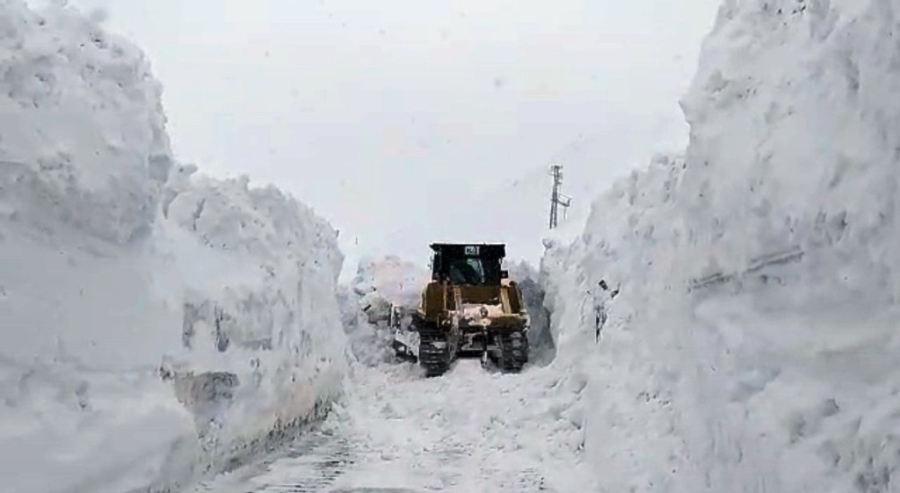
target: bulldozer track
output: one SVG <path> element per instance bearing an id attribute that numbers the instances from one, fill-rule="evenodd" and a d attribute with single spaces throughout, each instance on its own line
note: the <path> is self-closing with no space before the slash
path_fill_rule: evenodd
<path id="1" fill-rule="evenodd" d="M 516 372 L 521 370 L 527 360 L 529 350 L 527 337 L 523 333 L 515 332 L 517 333 L 506 334 L 498 339 L 500 358 L 499 365 L 502 370 Z"/>
<path id="2" fill-rule="evenodd" d="M 445 334 L 438 332 L 421 332 L 421 341 L 419 347 L 419 351 L 418 358 L 421 365 L 429 376 L 437 376 L 442 374 L 449 370 L 452 359 L 452 350 L 449 339 Z"/>

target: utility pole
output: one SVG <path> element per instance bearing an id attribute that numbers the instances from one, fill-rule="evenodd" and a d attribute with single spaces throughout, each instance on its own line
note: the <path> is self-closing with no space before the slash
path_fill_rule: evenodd
<path id="1" fill-rule="evenodd" d="M 553 178 L 553 185 L 551 197 L 551 205 L 549 223 L 549 228 L 554 230 L 558 225 L 558 207 L 561 206 L 568 208 L 571 204 L 571 198 L 560 193 L 560 189 L 563 177 L 561 165 L 552 165 L 550 171 Z"/>

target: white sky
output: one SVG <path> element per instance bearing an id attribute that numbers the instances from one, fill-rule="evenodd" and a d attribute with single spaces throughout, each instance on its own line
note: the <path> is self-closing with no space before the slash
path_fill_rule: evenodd
<path id="1" fill-rule="evenodd" d="M 144 49 L 165 89 L 164 102 L 175 152 L 180 160 L 197 163 L 205 172 L 218 175 L 248 174 L 254 182 L 274 183 L 310 205 L 342 231 L 341 240 L 353 271 L 358 252 L 394 252 L 426 259 L 430 240 L 483 239 L 510 241 L 510 252 L 535 258 L 546 223 L 550 182 L 545 170 L 553 159 L 567 167 L 566 189 L 582 206 L 611 181 L 636 166 L 643 166 L 654 152 L 684 148 L 687 132 L 678 103 L 695 70 L 700 43 L 711 26 L 720 0 L 555 0 L 458 0 L 451 2 L 399 0 L 77 0 L 77 5 L 106 8 L 110 27 L 131 37 Z"/>

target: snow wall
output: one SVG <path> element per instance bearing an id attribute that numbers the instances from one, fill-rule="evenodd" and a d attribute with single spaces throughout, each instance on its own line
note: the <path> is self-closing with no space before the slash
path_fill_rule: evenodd
<path id="1" fill-rule="evenodd" d="M 900 136 L 900 38 L 897 34 L 899 3 L 888 0 L 725 0 L 715 27 L 704 44 L 697 77 L 682 103 L 692 133 L 685 157 L 658 157 L 648 168 L 624 178 L 597 201 L 582 237 L 570 245 L 550 242 L 542 266 L 558 355 L 552 366 L 570 371 L 570 380 L 587 382 L 583 388 L 575 387 L 584 416 L 585 460 L 596 472 L 601 491 L 742 492 L 887 492 L 900 490 L 900 365 L 900 336 L 896 330 L 900 276 L 897 197 Z M 596 344 L 591 296 L 601 278 L 622 291 L 609 305 L 609 318 Z"/>
<path id="2" fill-rule="evenodd" d="M 90 492 L 160 491 L 222 469 L 266 448 L 296 426 L 316 417 L 338 394 L 346 363 L 346 342 L 335 292 L 342 259 L 336 244 L 336 232 L 303 205 L 273 188 L 250 188 L 246 179 L 223 181 L 194 176 L 197 167 L 176 163 L 170 152 L 160 100 L 161 90 L 141 52 L 130 43 L 104 32 L 100 25 L 62 6 L 35 13 L 18 0 L 0 1 L 0 259 L 0 472 L 4 490 L 16 493 Z"/>

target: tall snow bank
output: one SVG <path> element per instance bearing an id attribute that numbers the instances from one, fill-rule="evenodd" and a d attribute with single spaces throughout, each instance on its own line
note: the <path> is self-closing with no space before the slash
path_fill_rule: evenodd
<path id="1" fill-rule="evenodd" d="M 338 391 L 344 341 L 334 292 L 341 261 L 331 229 L 300 204 L 274 190 L 250 190 L 244 182 L 187 178 L 193 167 L 173 166 L 159 101 L 160 89 L 140 51 L 69 9 L 54 7 L 36 14 L 18 0 L 0 3 L 0 69 L 0 259 L 0 433 L 0 472 L 5 490 L 19 493 L 65 491 L 119 492 L 184 482 L 278 436 L 285 426 L 313 417 Z"/>
<path id="2" fill-rule="evenodd" d="M 682 330 L 690 332 L 690 325 L 677 323 L 679 295 L 683 295 L 683 283 L 670 271 L 673 240 L 680 226 L 674 191 L 678 186 L 685 162 L 677 157 L 659 156 L 648 169 L 618 180 L 610 191 L 596 201 L 584 235 L 568 247 L 549 242 L 542 264 L 542 278 L 545 283 L 545 305 L 551 313 L 551 330 L 558 353 L 550 367 L 563 375 L 562 394 L 569 399 L 567 412 L 578 422 L 588 466 L 595 470 L 599 491 L 704 491 L 687 465 L 691 456 L 682 446 L 681 430 L 674 428 L 683 416 L 688 423 L 704 423 L 703 416 L 685 402 L 685 411 L 673 409 L 674 396 L 683 393 L 686 399 L 695 399 L 691 390 L 679 387 L 691 384 L 672 375 L 682 365 L 693 365 L 692 356 L 679 352 L 687 343 L 678 339 Z M 600 280 L 621 291 L 610 307 L 609 318 L 597 343 L 595 297 L 600 298 Z"/>
<path id="3" fill-rule="evenodd" d="M 70 12 L 58 9 L 40 14 L 28 10 L 22 2 L 4 1 L 0 10 L 0 112 L 0 259 L 0 390 L 0 473 L 6 490 L 18 492 L 85 491 L 126 491 L 154 481 L 164 473 L 187 473 L 187 467 L 173 468 L 170 461 L 197 453 L 191 416 L 176 400 L 173 390 L 153 373 L 163 351 L 179 341 L 174 328 L 181 321 L 150 294 L 150 272 L 140 264 L 140 247 L 153 225 L 159 189 L 170 161 L 159 103 L 160 88 L 149 75 L 149 67 L 132 46 L 99 30 L 98 26 Z"/>
<path id="4" fill-rule="evenodd" d="M 155 214 L 156 184 L 165 180 L 171 159 L 160 103 L 161 87 L 151 76 L 149 66 L 140 51 L 125 41 L 104 31 L 96 24 L 69 11 L 57 9 L 40 14 L 31 11 L 20 1 L 4 0 L 0 14 L 0 64 L 3 74 L 0 98 L 2 148 L 0 154 L 5 169 L 18 169 L 17 187 L 8 193 L 20 192 L 19 207 L 5 211 L 6 216 L 15 213 L 19 222 L 40 225 L 45 221 L 58 220 L 114 243 L 125 243 L 148 233 Z"/>
<path id="5" fill-rule="evenodd" d="M 224 181 L 193 175 L 193 167 L 178 166 L 164 194 L 163 215 L 154 244 L 160 259 L 156 289 L 180 312 L 181 351 L 169 354 L 165 369 L 172 372 L 181 397 L 194 409 L 201 434 L 213 455 L 225 461 L 252 454 L 265 445 L 257 440 L 273 430 L 281 431 L 309 421 L 339 394 L 346 362 L 337 293 L 337 279 L 343 260 L 337 248 L 336 231 L 307 207 L 273 187 L 249 188 L 247 177 Z M 223 385 L 222 392 L 209 398 L 208 387 Z M 200 397 L 191 387 L 200 385 Z"/>
<path id="6" fill-rule="evenodd" d="M 703 51 L 698 75 L 683 105 L 692 133 L 685 161 L 661 157 L 646 170 L 624 179 L 597 201 L 582 238 L 565 248 L 552 245 L 543 262 L 559 355 L 553 365 L 571 370 L 571 378 L 590 382 L 579 394 L 585 417 L 585 451 L 601 486 L 611 491 L 896 491 L 898 484 L 898 379 L 897 292 L 900 273 L 893 247 L 898 241 L 896 206 L 900 73 L 894 36 L 896 4 L 888 0 L 776 1 L 726 1 Z M 609 305 L 609 318 L 596 344 L 593 298 L 601 278 L 622 291 Z"/>

